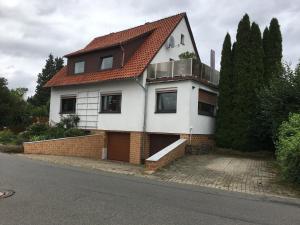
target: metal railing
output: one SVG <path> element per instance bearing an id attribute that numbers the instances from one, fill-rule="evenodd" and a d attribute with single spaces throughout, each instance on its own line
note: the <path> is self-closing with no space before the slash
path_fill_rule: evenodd
<path id="1" fill-rule="evenodd" d="M 151 80 L 163 78 L 167 78 L 182 77 L 192 76 L 203 81 L 217 85 L 219 84 L 219 72 L 213 69 L 206 64 L 202 63 L 198 60 L 192 59 L 181 59 L 183 60 L 172 61 L 160 63 L 152 64 L 149 65 L 147 71 L 147 79 Z"/>

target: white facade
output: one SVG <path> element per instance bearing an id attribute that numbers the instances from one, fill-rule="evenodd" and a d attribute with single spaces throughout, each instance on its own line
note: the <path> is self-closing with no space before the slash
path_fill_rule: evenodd
<path id="1" fill-rule="evenodd" d="M 61 117 L 60 112 L 61 97 L 66 96 L 75 95 L 77 99 L 76 113 L 80 116 L 82 126 L 86 128 L 94 128 L 103 130 L 120 131 L 143 131 L 144 119 L 145 93 L 143 88 L 134 79 L 129 80 L 109 81 L 91 85 L 81 85 L 61 87 L 56 87 L 51 89 L 50 113 L 50 123 L 55 123 L 59 122 Z M 187 81 L 169 82 L 153 84 L 148 85 L 147 105 L 146 132 L 164 133 L 211 134 L 214 132 L 214 117 L 198 115 L 198 90 L 200 88 L 212 91 L 211 89 L 194 81 L 186 80 Z M 178 60 L 180 54 L 187 51 L 191 52 L 195 52 L 185 19 L 182 20 L 171 34 L 175 40 L 175 44 L 174 48 L 166 48 L 164 44 L 150 63 L 166 62 L 171 59 Z M 156 101 L 156 92 L 165 88 L 177 89 L 177 113 L 155 113 Z M 122 93 L 121 109 L 121 113 L 99 113 L 101 102 L 100 95 L 110 93 Z M 146 70 L 141 78 L 143 86 L 145 85 L 146 75 Z M 181 33 L 185 36 L 184 45 L 180 44 Z M 84 111 L 84 107 L 93 109 Z M 98 112 L 96 116 L 95 112 Z"/>

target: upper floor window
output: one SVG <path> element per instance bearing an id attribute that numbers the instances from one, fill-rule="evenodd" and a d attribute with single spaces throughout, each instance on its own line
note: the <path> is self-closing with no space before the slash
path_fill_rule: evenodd
<path id="1" fill-rule="evenodd" d="M 184 34 L 181 34 L 180 42 L 183 46 L 185 43 L 185 38 Z"/>
<path id="2" fill-rule="evenodd" d="M 176 113 L 177 107 L 177 91 L 175 90 L 171 90 L 173 91 L 169 91 L 157 92 L 156 95 L 156 113 Z"/>
<path id="3" fill-rule="evenodd" d="M 101 60 L 101 64 L 100 69 L 103 70 L 107 69 L 111 69 L 113 65 L 113 57 L 111 56 L 107 57 L 103 57 Z"/>
<path id="4" fill-rule="evenodd" d="M 63 96 L 65 97 L 61 97 L 61 114 L 74 114 L 76 111 L 76 96 Z"/>
<path id="5" fill-rule="evenodd" d="M 101 96 L 101 113 L 121 113 L 121 101 L 122 95 L 120 94 L 106 94 Z"/>
<path id="6" fill-rule="evenodd" d="M 85 72 L 84 71 L 85 66 L 85 62 L 83 61 L 78 61 L 80 62 L 76 62 L 75 65 L 74 70 L 74 74 L 77 74 Z"/>

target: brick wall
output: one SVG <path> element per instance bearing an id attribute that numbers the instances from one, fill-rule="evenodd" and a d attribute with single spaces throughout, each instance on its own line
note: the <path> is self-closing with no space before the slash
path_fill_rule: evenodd
<path id="1" fill-rule="evenodd" d="M 163 150 L 159 152 L 147 159 L 146 160 L 145 162 L 146 172 L 155 172 L 156 170 L 169 164 L 173 161 L 185 155 L 185 149 L 187 142 L 187 140 L 185 139 L 181 139 L 168 146 L 167 148 L 176 143 L 178 142 L 180 143 L 170 151 L 165 154 L 164 154 L 156 160 L 151 159 L 156 156 L 154 155 L 160 154 Z"/>
<path id="2" fill-rule="evenodd" d="M 213 148 L 215 147 L 215 143 L 214 136 L 212 135 L 197 134 L 193 134 L 191 138 L 191 144 L 192 146 L 196 146 L 204 143 L 207 144 L 209 144 Z M 187 139 L 187 143 L 190 144 L 189 134 L 180 134 L 180 138 L 182 138 Z"/>
<path id="3" fill-rule="evenodd" d="M 102 159 L 102 148 L 104 147 L 105 135 L 103 134 L 94 134 L 96 135 L 91 135 L 76 137 L 65 138 L 48 140 L 42 141 L 32 142 L 28 142 L 24 143 L 24 154 L 37 154 L 54 155 L 69 156 L 73 156 L 86 157 L 96 159 Z"/>
<path id="4" fill-rule="evenodd" d="M 141 132 L 131 132 L 130 135 L 130 151 L 129 162 L 135 164 L 140 164 L 141 162 L 141 155 L 142 139 L 143 133 Z"/>

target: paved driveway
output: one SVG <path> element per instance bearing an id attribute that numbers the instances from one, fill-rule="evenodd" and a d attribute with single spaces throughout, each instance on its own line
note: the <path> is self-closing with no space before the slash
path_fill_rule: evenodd
<path id="1" fill-rule="evenodd" d="M 156 173 L 155 176 L 163 180 L 168 181 L 197 185 L 247 193 L 269 195 L 274 195 L 295 197 L 300 196 L 298 191 L 293 188 L 287 186 L 279 183 L 278 172 L 274 165 L 274 160 L 267 158 L 255 158 L 224 154 L 218 154 L 201 155 L 188 155 Z"/>
<path id="2" fill-rule="evenodd" d="M 14 196 L 4 199 L 0 199 L 0 225 L 33 225 L 37 224 L 50 225 L 54 224 L 67 225 L 97 224 L 112 225 L 117 224 L 144 225 L 178 225 L 258 225 L 300 225 L 300 204 L 299 200 L 284 199 L 272 197 L 262 197 L 190 185 L 175 184 L 126 175 L 107 173 L 97 170 L 72 167 L 35 160 L 15 155 L 0 154 L 0 189 L 12 189 L 16 191 Z"/>

